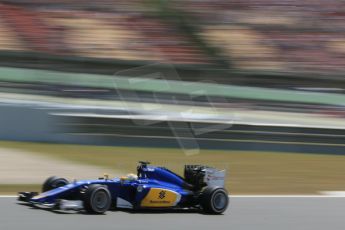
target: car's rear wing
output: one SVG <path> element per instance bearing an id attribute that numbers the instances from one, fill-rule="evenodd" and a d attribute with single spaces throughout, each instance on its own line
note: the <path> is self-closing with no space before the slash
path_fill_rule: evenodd
<path id="1" fill-rule="evenodd" d="M 223 187 L 225 186 L 225 182 L 226 170 L 219 170 L 215 168 L 207 167 L 202 170 L 205 174 L 204 178 L 204 182 L 208 185 L 206 186 L 216 186 Z"/>

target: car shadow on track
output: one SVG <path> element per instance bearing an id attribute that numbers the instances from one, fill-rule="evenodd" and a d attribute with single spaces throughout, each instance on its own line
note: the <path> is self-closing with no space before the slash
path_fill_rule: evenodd
<path id="1" fill-rule="evenodd" d="M 123 212 L 131 214 L 170 214 L 174 213 L 193 214 L 202 214 L 201 210 L 197 209 L 143 209 L 137 210 L 121 209 L 117 209 L 112 211 L 119 212 Z"/>
<path id="2" fill-rule="evenodd" d="M 18 205 L 20 205 L 28 207 L 29 209 L 42 211 L 46 211 L 57 214 L 73 214 L 80 213 L 80 211 L 75 211 L 73 212 L 69 211 L 65 211 L 57 210 L 52 208 L 42 207 L 38 207 L 34 205 L 27 203 L 23 203 L 17 202 Z"/>
<path id="3" fill-rule="evenodd" d="M 124 212 L 130 214 L 157 214 L 161 215 L 168 214 L 191 214 L 210 215 L 205 213 L 198 209 L 143 209 L 139 210 L 119 209 L 112 209 L 107 212 L 115 213 L 116 212 Z M 20 205 L 28 207 L 29 209 L 46 211 L 57 214 L 61 214 L 68 215 L 72 214 L 93 215 L 98 215 L 96 214 L 92 214 L 88 213 L 83 210 L 77 211 L 67 211 L 44 207 L 38 207 L 34 205 L 27 203 L 16 202 L 19 206 Z M 106 213 L 104 214 L 100 214 L 102 215 L 106 215 Z"/>

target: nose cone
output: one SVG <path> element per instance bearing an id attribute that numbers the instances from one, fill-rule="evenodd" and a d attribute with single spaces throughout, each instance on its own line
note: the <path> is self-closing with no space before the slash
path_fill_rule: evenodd
<path id="1" fill-rule="evenodd" d="M 73 184 L 69 184 L 67 185 L 53 189 L 37 195 L 37 196 L 32 197 L 30 201 L 36 203 L 54 203 L 56 199 L 58 199 L 65 194 L 75 187 Z"/>

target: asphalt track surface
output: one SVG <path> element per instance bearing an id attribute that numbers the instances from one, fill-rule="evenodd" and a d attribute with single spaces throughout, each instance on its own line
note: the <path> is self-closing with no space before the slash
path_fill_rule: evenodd
<path id="1" fill-rule="evenodd" d="M 110 211 L 103 215 L 89 215 L 70 211 L 68 212 L 56 212 L 29 207 L 24 205 L 18 204 L 15 198 L 0 198 L 0 229 L 3 230 L 25 229 L 29 230 L 46 229 L 52 230 L 59 229 L 72 229 L 76 230 L 95 229 L 139 229 L 143 230 L 154 229 L 174 230 L 183 229 L 194 229 L 198 230 L 202 229 L 209 230 L 228 229 L 283 230 L 299 229 L 304 230 L 344 229 L 345 225 L 345 197 L 232 197 L 230 207 L 224 215 L 205 215 L 197 212 L 183 211 L 159 212 L 138 212 Z"/>

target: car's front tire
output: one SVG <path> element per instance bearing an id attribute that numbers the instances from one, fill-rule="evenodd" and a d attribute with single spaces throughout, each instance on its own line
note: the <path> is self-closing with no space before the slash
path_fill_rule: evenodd
<path id="1" fill-rule="evenodd" d="M 220 214 L 224 212 L 227 209 L 229 202 L 228 192 L 223 188 L 219 187 L 215 187 L 211 186 L 212 187 L 207 187 L 201 192 L 200 203 L 201 206 L 206 213 L 213 214 Z"/>
<path id="2" fill-rule="evenodd" d="M 84 207 L 86 212 L 94 214 L 102 214 L 106 212 L 110 208 L 111 204 L 111 199 L 112 201 L 111 195 L 109 191 L 106 186 L 95 184 L 93 184 L 88 187 L 85 192 L 84 197 Z"/>
<path id="3" fill-rule="evenodd" d="M 54 176 L 47 178 L 45 182 L 43 184 L 42 188 L 42 192 L 44 192 L 69 184 L 69 182 L 68 180 L 64 178 L 61 178 Z"/>

